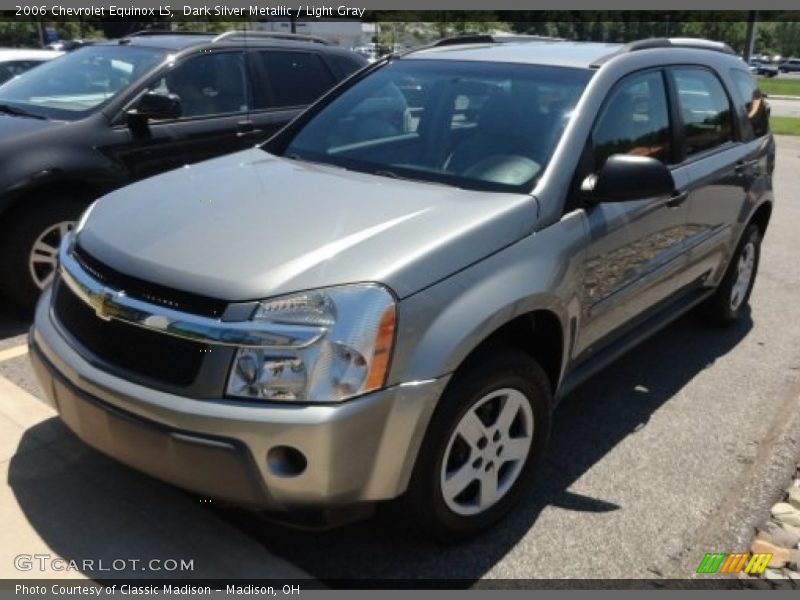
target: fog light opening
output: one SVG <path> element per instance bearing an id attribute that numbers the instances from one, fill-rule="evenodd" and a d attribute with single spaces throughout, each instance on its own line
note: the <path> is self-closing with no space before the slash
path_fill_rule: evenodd
<path id="1" fill-rule="evenodd" d="M 281 477 L 295 477 L 303 473 L 307 466 L 307 458 L 298 450 L 288 446 L 277 446 L 270 449 L 267 454 L 267 463 L 270 470 L 274 475 Z"/>

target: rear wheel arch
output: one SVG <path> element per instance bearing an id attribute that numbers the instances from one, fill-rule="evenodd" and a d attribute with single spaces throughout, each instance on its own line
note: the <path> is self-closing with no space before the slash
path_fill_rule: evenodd
<path id="1" fill-rule="evenodd" d="M 762 239 L 765 234 L 770 221 L 773 207 L 773 203 L 770 201 L 764 201 L 754 210 L 747 224 L 753 223 L 758 227 L 761 234 Z M 746 225 L 744 229 L 746 231 Z"/>

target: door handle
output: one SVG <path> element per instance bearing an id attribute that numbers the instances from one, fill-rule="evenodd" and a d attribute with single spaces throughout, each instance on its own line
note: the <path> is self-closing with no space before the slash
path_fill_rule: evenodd
<path id="1" fill-rule="evenodd" d="M 237 137 L 241 138 L 263 134 L 265 130 L 254 128 L 246 131 L 241 131 L 237 132 Z"/>
<path id="2" fill-rule="evenodd" d="M 237 124 L 238 131 L 236 135 L 240 138 L 254 135 L 258 135 L 263 133 L 263 129 L 256 128 L 253 122 L 249 121 L 242 121 Z"/>
<path id="3" fill-rule="evenodd" d="M 666 201 L 666 206 L 672 208 L 677 207 L 681 205 L 688 199 L 689 193 L 688 191 L 677 191 Z"/>
<path id="4" fill-rule="evenodd" d="M 755 165 L 757 161 L 746 161 L 742 160 L 744 161 L 739 161 L 735 164 L 734 169 L 735 174 L 743 174 L 751 169 Z"/>

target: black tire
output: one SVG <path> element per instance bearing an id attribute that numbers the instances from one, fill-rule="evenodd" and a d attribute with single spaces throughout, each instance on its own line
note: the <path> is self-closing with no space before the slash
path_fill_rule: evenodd
<path id="1" fill-rule="evenodd" d="M 29 261 L 35 243 L 40 236 L 54 225 L 65 222 L 75 222 L 90 201 L 75 195 L 60 194 L 57 198 L 46 199 L 39 197 L 29 197 L 23 199 L 3 216 L 0 240 L 0 288 L 3 292 L 3 296 L 21 310 L 27 312 L 31 312 L 41 292 L 31 272 Z M 42 264 L 33 269 L 41 276 L 46 270 Z M 48 241 L 57 242 L 57 237 L 54 232 L 48 237 Z"/>
<path id="2" fill-rule="evenodd" d="M 540 366 L 529 356 L 513 348 L 494 346 L 466 363 L 456 373 L 442 396 L 430 422 L 418 456 L 407 493 L 401 500 L 402 507 L 413 521 L 413 528 L 425 536 L 444 543 L 453 542 L 472 537 L 501 519 L 518 501 L 525 488 L 530 485 L 549 439 L 552 404 L 552 395 L 549 381 Z M 449 507 L 443 492 L 442 467 L 451 439 L 463 417 L 482 399 L 496 391 L 507 388 L 521 392 L 528 403 L 533 415 L 532 441 L 526 458 L 513 483 L 495 503 L 484 511 L 473 515 L 460 514 Z M 472 448 L 466 463 L 474 464 L 473 459 L 476 449 Z M 504 464 L 497 467 L 498 482 Z"/>
<path id="3" fill-rule="evenodd" d="M 707 317 L 714 323 L 725 326 L 735 323 L 747 312 L 750 298 L 757 274 L 760 256 L 761 232 L 755 224 L 749 224 L 746 229 L 732 257 L 725 274 L 714 295 L 704 304 L 704 311 Z M 740 287 L 738 293 L 742 296 L 734 303 L 734 295 L 739 277 L 740 263 L 744 254 L 753 251 L 753 263 L 748 285 L 744 291 Z"/>

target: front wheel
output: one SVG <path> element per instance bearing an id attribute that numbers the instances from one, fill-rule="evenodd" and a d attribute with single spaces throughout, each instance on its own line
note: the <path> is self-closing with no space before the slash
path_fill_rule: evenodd
<path id="1" fill-rule="evenodd" d="M 58 249 L 63 238 L 73 227 L 88 202 L 73 196 L 49 200 L 29 199 L 10 210 L 3 220 L 3 233 L 0 245 L 0 287 L 7 298 L 21 309 L 31 311 L 41 291 L 52 281 L 57 263 Z"/>
<path id="2" fill-rule="evenodd" d="M 527 355 L 515 349 L 495 347 L 492 352 L 487 352 L 465 364 L 456 374 L 443 395 L 431 421 L 418 458 L 406 498 L 420 532 L 441 541 L 453 541 L 472 536 L 496 522 L 516 504 L 525 488 L 531 481 L 548 439 L 550 427 L 551 395 L 549 382 L 539 365 Z"/>

